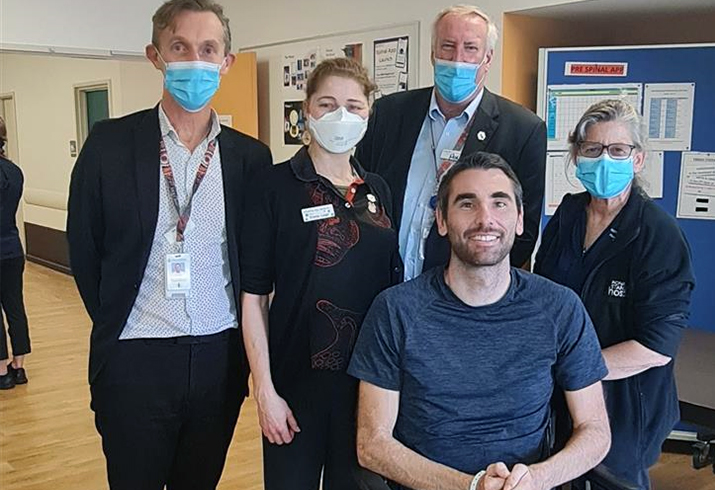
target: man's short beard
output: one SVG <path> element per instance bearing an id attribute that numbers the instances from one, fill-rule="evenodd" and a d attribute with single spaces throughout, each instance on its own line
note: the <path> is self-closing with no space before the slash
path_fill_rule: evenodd
<path id="1" fill-rule="evenodd" d="M 513 236 L 510 242 L 503 243 L 501 247 L 479 253 L 470 248 L 469 241 L 466 237 L 455 237 L 450 231 L 449 238 L 453 252 L 459 260 L 465 264 L 476 267 L 487 266 L 493 266 L 502 262 L 509 254 L 513 246 L 514 240 Z M 469 230 L 463 234 L 468 235 L 473 234 L 474 230 Z M 503 234 L 499 233 L 501 239 L 505 238 Z"/>

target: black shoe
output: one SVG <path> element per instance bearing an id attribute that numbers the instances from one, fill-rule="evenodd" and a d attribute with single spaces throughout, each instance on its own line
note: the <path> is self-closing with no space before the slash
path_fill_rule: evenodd
<path id="1" fill-rule="evenodd" d="M 16 385 L 24 384 L 28 384 L 28 379 L 26 375 L 24 368 L 14 368 L 11 363 L 8 366 L 8 373 L 13 375 L 14 381 Z"/>
<path id="2" fill-rule="evenodd" d="M 16 384 L 14 376 L 12 372 L 8 370 L 8 373 L 4 375 L 0 375 L 0 390 L 5 390 L 14 388 Z"/>

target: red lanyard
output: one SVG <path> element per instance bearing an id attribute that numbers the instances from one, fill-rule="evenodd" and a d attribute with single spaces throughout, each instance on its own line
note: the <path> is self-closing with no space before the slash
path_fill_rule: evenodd
<path id="1" fill-rule="evenodd" d="M 452 151 L 457 151 L 461 153 L 474 121 L 476 118 L 476 110 L 470 119 L 462 133 L 458 139 Z M 442 159 L 441 163 L 437 169 L 436 174 L 436 181 L 438 186 L 443 176 L 457 161 L 450 159 Z"/>
<path id="2" fill-rule="evenodd" d="M 437 195 L 440 182 L 442 178 L 446 173 L 457 161 L 448 158 L 443 160 L 436 170 L 436 180 L 434 192 L 430 198 L 429 203 L 432 210 L 435 210 L 437 206 Z M 467 138 L 469 134 L 474 121 L 476 118 L 476 111 L 474 112 L 452 150 L 455 151 L 462 152 Z M 434 144 L 434 139 L 432 136 L 432 153 L 436 163 L 436 158 Z M 432 135 L 432 122 L 430 119 L 430 131 Z"/>
<path id="3" fill-rule="evenodd" d="M 162 173 L 166 179 L 170 194 L 175 208 L 178 215 L 178 221 L 176 227 L 176 242 L 183 242 L 184 238 L 184 232 L 190 217 L 193 198 L 200 184 L 205 176 L 211 161 L 215 152 L 216 144 L 215 138 L 209 142 L 202 161 L 198 167 L 192 190 L 185 208 L 182 213 L 180 208 L 175 181 L 172 169 L 170 165 L 167 151 L 162 137 L 160 141 L 160 160 Z"/>

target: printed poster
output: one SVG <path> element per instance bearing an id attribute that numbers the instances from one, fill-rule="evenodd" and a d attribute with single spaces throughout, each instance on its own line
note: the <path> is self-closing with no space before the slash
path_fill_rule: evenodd
<path id="1" fill-rule="evenodd" d="M 283 141 L 284 146 L 291 145 L 302 145 L 302 136 L 305 129 L 305 124 L 302 107 L 303 101 L 284 101 L 283 105 L 284 121 L 284 127 L 283 132 L 284 136 Z"/>
<path id="2" fill-rule="evenodd" d="M 677 213 L 677 218 L 715 219 L 715 153 L 695 152 L 683 152 L 682 154 Z"/>
<path id="3" fill-rule="evenodd" d="M 405 91 L 408 89 L 408 75 L 409 71 L 408 60 L 409 38 L 408 36 L 378 40 L 374 41 L 374 47 L 373 68 L 374 80 L 377 86 L 376 98 L 396 92 Z"/>
<path id="4" fill-rule="evenodd" d="M 283 56 L 282 68 L 283 84 L 283 90 L 284 94 L 294 94 L 297 96 L 304 91 L 308 76 L 318 63 L 318 49 L 315 48 L 301 53 L 285 53 Z"/>
<path id="5" fill-rule="evenodd" d="M 644 104 L 644 119 L 648 126 L 649 147 L 656 150 L 677 151 L 689 151 L 691 147 L 695 83 L 662 83 L 656 84 L 650 83 L 645 85 Z"/>
<path id="6" fill-rule="evenodd" d="M 321 60 L 335 58 L 344 57 L 354 59 L 361 64 L 363 63 L 363 43 L 346 43 L 348 44 L 343 44 L 331 46 L 326 46 L 322 47 L 322 56 Z"/>

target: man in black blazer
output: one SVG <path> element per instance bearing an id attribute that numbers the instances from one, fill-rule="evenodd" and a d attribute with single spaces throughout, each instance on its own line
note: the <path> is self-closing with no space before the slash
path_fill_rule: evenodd
<path id="1" fill-rule="evenodd" d="M 435 69 L 435 87 L 397 93 L 378 99 L 374 105 L 366 135 L 358 146 L 356 156 L 365 168 L 385 178 L 393 193 L 393 217 L 399 228 L 400 249 L 405 265 L 405 279 L 409 279 L 434 266 L 446 264 L 449 258 L 449 242 L 438 235 L 434 222 L 434 199 L 437 183 L 437 169 L 444 161 L 481 150 L 501 155 L 514 170 L 524 188 L 524 233 L 517 238 L 510 256 L 512 266 L 522 266 L 529 260 L 537 240 L 543 200 L 546 150 L 546 130 L 544 122 L 530 111 L 484 89 L 484 81 L 493 59 L 497 36 L 497 28 L 487 15 L 475 7 L 459 6 L 447 8 L 438 14 L 433 26 L 431 59 Z M 464 131 L 466 138 L 460 148 L 460 137 Z"/>
<path id="2" fill-rule="evenodd" d="M 153 18 L 154 28 L 152 43 L 146 49 L 147 58 L 164 74 L 164 93 L 158 107 L 96 124 L 85 143 L 71 176 L 67 230 L 73 274 L 92 323 L 89 376 L 96 426 L 102 438 L 110 487 L 114 490 L 156 489 L 185 490 L 213 489 L 218 484 L 241 405 L 247 393 L 248 370 L 240 332 L 238 239 L 246 185 L 256 169 L 272 165 L 269 149 L 257 140 L 219 124 L 217 114 L 207 105 L 235 58 L 230 52 L 230 31 L 221 7 L 210 0 L 171 0 L 159 8 Z"/>

